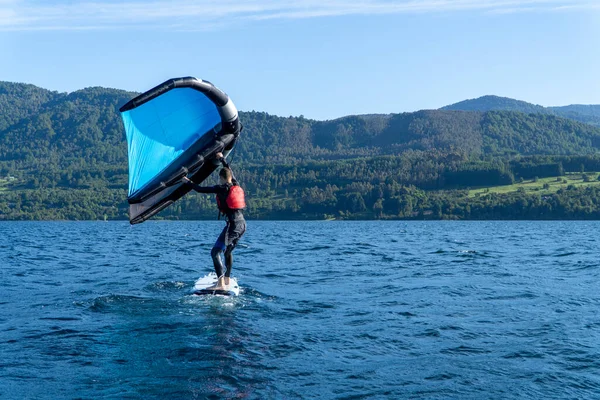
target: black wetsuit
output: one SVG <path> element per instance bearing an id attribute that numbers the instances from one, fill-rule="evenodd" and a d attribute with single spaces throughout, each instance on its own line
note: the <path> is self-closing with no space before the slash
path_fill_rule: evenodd
<path id="1" fill-rule="evenodd" d="M 229 210 L 225 209 L 224 213 L 226 220 L 226 225 L 217 240 L 211 251 L 211 256 L 213 260 L 215 271 L 218 277 L 224 276 L 230 277 L 233 261 L 232 253 L 239 240 L 245 232 L 246 228 L 246 223 L 243 214 L 241 210 Z M 237 181 L 234 177 L 231 184 L 217 185 L 208 187 L 204 187 L 191 183 L 190 184 L 196 192 L 203 193 L 215 193 L 219 198 L 219 203 L 226 206 L 226 199 L 231 187 L 239 185 Z M 220 255 L 224 251 L 226 268 L 225 269 Z M 229 167 L 223 158 L 220 160 L 224 167 Z"/>

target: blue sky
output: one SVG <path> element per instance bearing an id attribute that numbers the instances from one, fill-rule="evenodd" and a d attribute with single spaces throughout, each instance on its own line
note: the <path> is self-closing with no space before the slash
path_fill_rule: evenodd
<path id="1" fill-rule="evenodd" d="M 53 90 L 68 92 L 91 86 L 103 86 L 142 92 L 171 77 L 192 76 L 209 80 L 227 92 L 241 110 L 255 110 L 283 116 L 298 115 L 319 119 L 329 119 L 351 114 L 392 113 L 437 108 L 462 100 L 489 94 L 511 97 L 543 105 L 600 104 L 600 0 L 295 0 L 170 0 L 122 1 L 0 0 L 0 80 L 30 83 Z"/>

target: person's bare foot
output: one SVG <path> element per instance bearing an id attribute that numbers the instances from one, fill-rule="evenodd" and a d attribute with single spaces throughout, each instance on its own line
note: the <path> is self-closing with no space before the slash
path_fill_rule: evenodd
<path id="1" fill-rule="evenodd" d="M 231 285 L 230 284 L 230 278 L 228 277 L 224 277 L 224 284 L 227 286 Z"/>
<path id="2" fill-rule="evenodd" d="M 207 290 L 228 290 L 229 288 L 229 282 L 225 283 L 225 280 L 229 281 L 229 278 L 219 278 L 216 284 L 207 288 Z"/>

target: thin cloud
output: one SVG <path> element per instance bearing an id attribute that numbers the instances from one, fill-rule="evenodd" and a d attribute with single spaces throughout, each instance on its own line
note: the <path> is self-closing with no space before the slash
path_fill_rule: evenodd
<path id="1" fill-rule="evenodd" d="M 529 13 L 539 11 L 537 8 L 533 7 L 517 7 L 513 8 L 505 8 L 489 10 L 491 14 L 500 14 L 498 15 L 507 14 L 516 14 Z"/>
<path id="2" fill-rule="evenodd" d="M 435 13 L 476 11 L 490 13 L 508 13 L 542 11 L 566 11 L 594 9 L 598 7 L 597 2 L 590 0 L 390 0 L 296 0 L 248 0 L 244 1 L 222 0 L 156 0 L 152 2 L 132 1 L 123 2 L 111 1 L 102 2 L 92 1 L 68 2 L 64 0 L 54 2 L 35 0 L 0 0 L 0 31 L 124 29 L 150 29 L 179 30 L 218 29 L 234 23 L 265 20 L 318 18 L 353 15 L 379 15 Z"/>

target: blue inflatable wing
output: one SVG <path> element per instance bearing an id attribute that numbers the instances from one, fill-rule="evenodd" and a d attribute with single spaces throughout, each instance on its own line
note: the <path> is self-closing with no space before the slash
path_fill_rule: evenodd
<path id="1" fill-rule="evenodd" d="M 237 109 L 227 95 L 209 82 L 190 77 L 171 79 L 131 100 L 120 109 L 127 137 L 128 151 L 129 175 L 128 201 L 130 205 L 130 222 L 134 224 L 143 222 L 174 202 L 190 190 L 180 179 L 187 174 L 195 183 L 201 183 L 215 170 L 218 164 L 214 159 L 216 152 L 222 152 L 226 155 L 232 148 L 240 132 L 240 125 Z"/>

